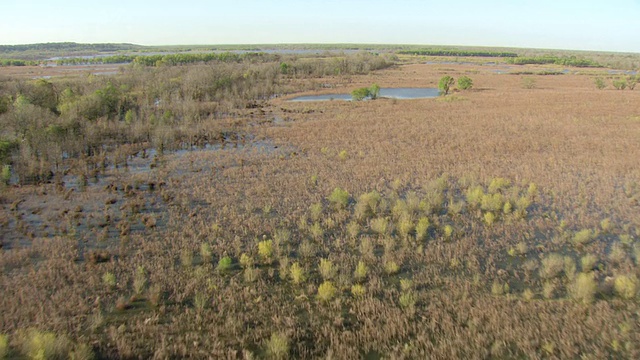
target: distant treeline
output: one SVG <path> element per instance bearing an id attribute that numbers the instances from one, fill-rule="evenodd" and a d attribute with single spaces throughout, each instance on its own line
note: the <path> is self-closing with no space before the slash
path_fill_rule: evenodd
<path id="1" fill-rule="evenodd" d="M 413 55 L 434 56 L 456 56 L 479 57 L 507 57 L 514 58 L 518 56 L 518 54 L 510 52 L 498 52 L 476 51 L 454 50 L 406 50 L 404 51 L 398 51 L 399 54 Z"/>
<path id="2" fill-rule="evenodd" d="M 34 66 L 39 64 L 39 62 L 37 61 L 33 61 L 14 59 L 0 59 L 0 66 Z"/>
<path id="3" fill-rule="evenodd" d="M 73 65 L 96 64 L 114 64 L 133 63 L 147 66 L 178 65 L 215 61 L 228 63 L 235 62 L 241 62 L 247 60 L 274 60 L 274 55 L 254 52 L 240 53 L 223 52 L 225 53 L 207 53 L 187 54 L 183 53 L 173 54 L 141 55 L 118 55 L 102 57 L 82 58 L 83 57 L 59 59 L 55 62 L 59 65 Z"/>
<path id="4" fill-rule="evenodd" d="M 543 57 L 519 57 L 515 58 L 507 59 L 507 63 L 518 65 L 533 64 L 553 64 L 566 66 L 583 67 L 603 67 L 598 63 L 588 59 L 573 57 L 575 56 L 567 57 L 541 56 Z"/>
<path id="5" fill-rule="evenodd" d="M 59 43 L 43 43 L 19 45 L 0 45 L 0 53 L 35 51 L 43 51 L 47 52 L 54 51 L 68 51 L 66 52 L 83 51 L 108 52 L 126 50 L 136 50 L 142 48 L 142 46 L 131 44 L 115 44 L 111 43 L 91 44 L 82 44 L 71 42 L 61 42 Z"/>

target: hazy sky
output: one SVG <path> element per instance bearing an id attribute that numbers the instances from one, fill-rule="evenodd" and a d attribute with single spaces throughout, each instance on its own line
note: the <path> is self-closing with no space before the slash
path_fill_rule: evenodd
<path id="1" fill-rule="evenodd" d="M 186 0 L 123 1 L 119 0 L 97 2 L 72 0 L 2 0 L 0 7 L 0 44 L 16 44 L 69 41 L 78 42 L 125 42 L 147 45 L 202 44 L 314 43 L 363 43 L 500 46 L 640 52 L 640 0 L 567 0 L 460 0 L 456 1 L 372 0 L 228 0 L 224 1 Z"/>

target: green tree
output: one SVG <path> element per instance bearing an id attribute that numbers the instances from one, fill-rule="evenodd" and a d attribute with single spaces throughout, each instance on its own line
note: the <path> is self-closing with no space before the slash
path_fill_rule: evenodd
<path id="1" fill-rule="evenodd" d="M 637 75 L 630 75 L 627 79 L 627 85 L 629 89 L 630 90 L 634 90 L 635 87 L 640 80 L 640 77 Z"/>
<path id="2" fill-rule="evenodd" d="M 594 80 L 597 89 L 602 90 L 606 87 L 606 83 L 605 82 L 602 78 L 599 77 Z"/>
<path id="3" fill-rule="evenodd" d="M 627 87 L 627 83 L 625 79 L 618 79 L 613 81 L 613 86 L 618 90 L 623 90 Z"/>
<path id="4" fill-rule="evenodd" d="M 472 88 L 473 84 L 473 83 L 472 79 L 466 76 L 463 76 L 458 79 L 458 88 L 462 90 L 467 90 Z"/>
<path id="5" fill-rule="evenodd" d="M 441 95 L 445 95 L 445 96 L 449 93 L 451 86 L 455 83 L 455 79 L 452 77 L 447 75 L 447 76 L 442 77 L 439 81 L 438 87 Z"/>
<path id="6" fill-rule="evenodd" d="M 379 85 L 375 84 L 373 84 L 369 89 L 369 96 L 373 99 L 377 99 L 379 95 L 380 91 L 380 89 Z"/>
<path id="7" fill-rule="evenodd" d="M 361 101 L 370 96 L 370 89 L 368 88 L 360 88 L 352 91 L 351 96 L 352 94 L 352 99 L 355 101 Z"/>

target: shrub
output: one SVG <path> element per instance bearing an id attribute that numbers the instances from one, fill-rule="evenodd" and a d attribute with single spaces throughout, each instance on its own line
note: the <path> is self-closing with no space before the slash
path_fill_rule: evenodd
<path id="1" fill-rule="evenodd" d="M 400 266 L 394 261 L 390 260 L 386 262 L 385 262 L 384 266 L 386 274 L 393 275 L 398 273 L 400 269 Z"/>
<path id="2" fill-rule="evenodd" d="M 316 222 L 311 226 L 309 227 L 309 231 L 311 235 L 314 239 L 321 239 L 324 235 L 324 231 L 320 223 Z"/>
<path id="3" fill-rule="evenodd" d="M 311 220 L 316 221 L 320 220 L 322 216 L 323 208 L 321 203 L 315 203 L 310 206 L 309 211 Z"/>
<path id="4" fill-rule="evenodd" d="M 297 262 L 293 264 L 292 265 L 289 270 L 291 279 L 294 284 L 299 284 L 303 283 L 306 279 L 304 272 L 304 269 L 300 266 L 298 262 Z"/>
<path id="5" fill-rule="evenodd" d="M 407 292 L 411 290 L 413 288 L 413 284 L 412 280 L 408 279 L 401 279 L 400 282 L 401 291 L 403 292 Z"/>
<path id="6" fill-rule="evenodd" d="M 331 195 L 330 195 L 328 199 L 336 208 L 341 209 L 346 207 L 348 203 L 350 194 L 346 191 L 338 187 L 333 190 L 333 191 Z"/>
<path id="7" fill-rule="evenodd" d="M 401 294 L 399 298 L 399 302 L 400 306 L 404 309 L 409 309 L 414 307 L 417 301 L 416 295 L 412 292 L 406 292 Z"/>
<path id="8" fill-rule="evenodd" d="M 626 89 L 627 85 L 627 83 L 625 79 L 615 79 L 617 80 L 613 80 L 612 85 L 613 83 L 614 88 L 618 90 L 622 90 Z"/>
<path id="9" fill-rule="evenodd" d="M 360 223 L 359 225 L 357 221 L 352 221 L 348 223 L 346 229 L 348 234 L 350 238 L 355 238 L 359 235 L 360 231 Z"/>
<path id="10" fill-rule="evenodd" d="M 598 259 L 595 255 L 589 254 L 587 254 L 581 258 L 581 268 L 582 272 L 588 272 L 593 270 L 598 261 Z"/>
<path id="11" fill-rule="evenodd" d="M 428 230 L 430 226 L 430 221 L 427 217 L 423 217 L 418 220 L 418 222 L 416 226 L 415 225 L 416 236 L 416 240 L 419 241 L 423 241 L 427 239 L 428 231 Z"/>
<path id="12" fill-rule="evenodd" d="M 468 204 L 473 207 L 480 207 L 482 200 L 484 196 L 484 191 L 482 187 L 480 186 L 475 186 L 477 187 L 467 189 L 466 194 L 466 199 Z"/>
<path id="13" fill-rule="evenodd" d="M 556 285 L 552 282 L 545 282 L 543 286 L 543 296 L 547 299 L 553 299 L 555 295 L 556 289 Z"/>
<path id="14" fill-rule="evenodd" d="M 191 250 L 187 249 L 183 249 L 181 253 L 181 264 L 186 268 L 193 266 L 193 254 Z"/>
<path id="15" fill-rule="evenodd" d="M 336 270 L 331 260 L 327 259 L 320 259 L 319 270 L 319 271 L 321 275 L 324 280 L 329 280 L 333 278 L 336 274 Z"/>
<path id="16" fill-rule="evenodd" d="M 11 178 L 11 166 L 9 165 L 3 165 L 0 174 L 0 180 L 3 184 L 8 185 Z"/>
<path id="17" fill-rule="evenodd" d="M 5 359 L 9 352 L 8 339 L 6 335 L 0 334 L 0 360 L 3 359 Z"/>
<path id="18" fill-rule="evenodd" d="M 370 228 L 375 232 L 380 235 L 383 235 L 387 233 L 388 229 L 388 220 L 385 218 L 380 217 L 378 218 L 372 219 L 370 223 Z"/>
<path id="19" fill-rule="evenodd" d="M 200 252 L 203 262 L 207 263 L 210 262 L 213 256 L 213 252 L 211 247 L 210 244 L 206 243 L 202 243 L 200 247 Z"/>
<path id="20" fill-rule="evenodd" d="M 194 297 L 194 306 L 197 311 L 201 311 L 205 309 L 207 307 L 208 299 L 207 295 L 201 292 L 196 292 L 195 296 Z"/>
<path id="21" fill-rule="evenodd" d="M 611 231 L 613 227 L 613 225 L 610 218 L 605 218 L 600 222 L 600 226 L 602 230 L 602 231 L 606 233 Z"/>
<path id="22" fill-rule="evenodd" d="M 447 239 L 451 239 L 453 235 L 454 231 L 453 227 L 450 225 L 446 225 L 443 230 L 445 238 Z"/>
<path id="23" fill-rule="evenodd" d="M 110 272 L 106 272 L 103 276 L 102 278 L 103 282 L 108 289 L 112 289 L 115 288 L 116 284 L 116 278 L 114 274 Z"/>
<path id="24" fill-rule="evenodd" d="M 232 265 L 232 260 L 230 257 L 226 256 L 220 259 L 217 266 L 217 270 L 221 273 L 223 273 L 227 272 L 231 269 Z"/>
<path id="25" fill-rule="evenodd" d="M 146 272 L 144 267 L 142 266 L 138 266 L 135 273 L 133 284 L 135 293 L 137 294 L 141 294 L 144 290 L 147 284 Z"/>
<path id="26" fill-rule="evenodd" d="M 397 227 L 398 231 L 402 236 L 407 237 L 414 229 L 414 225 L 409 216 L 403 216 L 399 219 Z"/>
<path id="27" fill-rule="evenodd" d="M 95 357 L 91 346 L 84 344 L 78 344 L 74 349 L 74 350 L 69 353 L 69 359 L 72 360 L 93 360 Z"/>
<path id="28" fill-rule="evenodd" d="M 637 277 L 633 274 L 629 275 L 620 275 L 615 278 L 614 287 L 615 291 L 621 298 L 626 299 L 632 299 L 636 297 L 638 290 L 638 281 Z"/>
<path id="29" fill-rule="evenodd" d="M 594 301 L 597 285 L 593 277 L 593 273 L 580 273 L 576 278 L 570 290 L 570 293 L 573 299 L 580 302 L 585 304 L 589 304 Z"/>
<path id="30" fill-rule="evenodd" d="M 640 77 L 637 75 L 631 75 L 627 77 L 627 85 L 629 89 L 630 90 L 634 90 L 636 85 L 640 81 Z"/>
<path id="31" fill-rule="evenodd" d="M 510 185 L 511 187 L 511 183 L 509 180 L 502 178 L 493 178 L 488 188 L 489 193 L 495 194 L 496 193 L 500 191 L 506 190 Z"/>
<path id="32" fill-rule="evenodd" d="M 565 275 L 569 280 L 573 280 L 575 276 L 576 270 L 576 265 L 574 259 L 569 256 L 565 256 L 564 259 L 564 271 Z"/>
<path id="33" fill-rule="evenodd" d="M 532 300 L 535 296 L 534 292 L 530 289 L 529 290 L 528 288 L 524 290 L 522 294 L 523 300 L 524 298 L 527 302 L 528 301 Z"/>
<path id="34" fill-rule="evenodd" d="M 245 253 L 243 253 L 240 257 L 239 261 L 240 265 L 244 268 L 247 268 L 253 266 L 254 260 L 253 262 L 253 258 Z"/>
<path id="35" fill-rule="evenodd" d="M 252 283 L 253 282 L 258 278 L 259 274 L 259 270 L 253 267 L 254 266 L 249 266 L 244 269 L 243 273 L 244 281 L 248 283 Z"/>
<path id="36" fill-rule="evenodd" d="M 363 285 L 359 284 L 353 284 L 351 288 L 351 292 L 352 296 L 356 298 L 360 298 L 364 297 L 365 293 L 366 293 L 366 289 Z"/>
<path id="37" fill-rule="evenodd" d="M 462 90 L 467 90 L 472 88 L 473 84 L 473 83 L 472 79 L 466 76 L 460 76 L 462 77 L 458 78 L 458 88 Z"/>
<path id="38" fill-rule="evenodd" d="M 277 359 L 283 359 L 288 357 L 289 351 L 289 341 L 286 335 L 282 333 L 272 333 L 270 338 L 266 344 L 266 351 L 270 358 Z"/>
<path id="39" fill-rule="evenodd" d="M 380 88 L 379 85 L 375 84 L 374 84 L 369 87 L 369 96 L 374 100 L 378 98 L 380 92 Z"/>
<path id="40" fill-rule="evenodd" d="M 438 87 L 440 94 L 445 96 L 448 95 L 451 86 L 455 83 L 455 79 L 452 77 L 447 75 L 443 77 L 439 80 Z"/>
<path id="41" fill-rule="evenodd" d="M 612 244 L 608 257 L 610 261 L 617 264 L 621 263 L 627 258 L 627 254 L 622 244 L 618 242 L 616 242 Z"/>
<path id="42" fill-rule="evenodd" d="M 481 205 L 482 210 L 489 211 L 498 212 L 503 210 L 504 198 L 502 194 L 497 193 L 495 194 L 487 194 L 482 196 Z"/>
<path id="43" fill-rule="evenodd" d="M 67 357 L 70 345 L 69 340 L 62 336 L 58 337 L 53 332 L 42 332 L 35 330 L 29 330 L 24 339 L 21 339 L 22 344 L 22 353 L 31 359 L 63 359 Z"/>
<path id="44" fill-rule="evenodd" d="M 584 229 L 574 234 L 573 238 L 573 242 L 576 244 L 583 245 L 588 243 L 592 241 L 594 237 L 594 232 L 588 229 Z"/>
<path id="45" fill-rule="evenodd" d="M 496 217 L 493 212 L 488 212 L 484 214 L 484 219 L 485 223 L 489 226 L 494 225 L 492 224 L 496 221 Z"/>
<path id="46" fill-rule="evenodd" d="M 606 88 L 606 84 L 604 80 L 602 78 L 598 77 L 594 80 L 597 89 L 602 90 L 605 88 Z"/>
<path id="47" fill-rule="evenodd" d="M 333 299 L 337 292 L 337 290 L 335 286 L 329 281 L 325 281 L 318 287 L 318 291 L 317 298 L 322 301 L 327 302 Z"/>
<path id="48" fill-rule="evenodd" d="M 523 77 L 523 85 L 522 83 L 523 88 L 528 89 L 534 89 L 536 85 L 536 80 L 533 78 L 529 77 L 525 77 L 524 79 Z"/>
<path id="49" fill-rule="evenodd" d="M 368 272 L 368 268 L 364 262 L 363 261 L 359 261 L 354 272 L 354 277 L 359 281 L 363 281 L 367 276 Z"/>
<path id="50" fill-rule="evenodd" d="M 272 240 L 263 240 L 258 243 L 258 252 L 262 259 L 266 261 L 270 261 L 273 253 L 273 247 Z"/>
<path id="51" fill-rule="evenodd" d="M 558 276 L 564 269 L 564 258 L 560 254 L 552 253 L 542 259 L 542 267 L 540 270 L 540 276 L 544 279 L 551 279 Z"/>
<path id="52" fill-rule="evenodd" d="M 497 280 L 492 283 L 491 291 L 493 295 L 499 296 L 504 294 L 505 293 L 505 289 L 504 285 L 497 281 Z"/>

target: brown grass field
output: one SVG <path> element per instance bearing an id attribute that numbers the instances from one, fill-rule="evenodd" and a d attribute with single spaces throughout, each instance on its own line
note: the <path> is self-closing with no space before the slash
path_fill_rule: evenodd
<path id="1" fill-rule="evenodd" d="M 78 159 L 62 182 L 4 187 L 0 207 L 0 358 L 141 358 L 470 359 L 571 359 L 640 358 L 640 308 L 638 304 L 640 265 L 640 90 L 595 89 L 594 78 L 613 79 L 606 69 L 570 69 L 565 75 L 535 75 L 555 66 L 512 66 L 506 70 L 532 73 L 523 75 L 498 74 L 492 65 L 412 63 L 409 57 L 404 64 L 363 74 L 287 80 L 301 89 L 319 88 L 301 84 L 322 83 L 325 88 L 302 94 L 345 92 L 375 83 L 383 87 L 436 87 L 441 76 L 471 76 L 474 88 L 434 99 L 306 102 L 288 102 L 293 94 L 277 97 L 219 120 L 199 123 L 198 128 L 214 133 L 231 129 L 240 136 L 208 148 L 144 156 L 137 151 L 151 145 L 140 143 L 119 147 L 112 157 L 126 157 L 129 166 L 111 166 L 80 184 L 80 169 L 88 169 L 91 159 Z"/>

